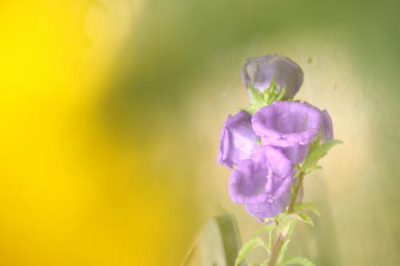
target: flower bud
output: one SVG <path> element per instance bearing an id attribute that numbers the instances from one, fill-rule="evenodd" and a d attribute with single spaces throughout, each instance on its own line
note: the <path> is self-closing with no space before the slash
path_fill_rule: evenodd
<path id="1" fill-rule="evenodd" d="M 298 65 L 289 58 L 276 54 L 271 54 L 265 56 L 253 58 L 248 58 L 242 69 L 242 75 L 243 81 L 247 89 L 251 86 L 263 93 L 267 89 L 268 89 L 274 79 L 276 82 L 278 92 L 285 88 L 285 98 L 293 98 L 299 90 L 303 82 L 303 72 L 299 65 Z"/>

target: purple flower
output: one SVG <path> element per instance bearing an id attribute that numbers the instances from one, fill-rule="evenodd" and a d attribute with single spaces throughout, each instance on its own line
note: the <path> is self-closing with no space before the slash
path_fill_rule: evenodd
<path id="1" fill-rule="evenodd" d="M 248 212 L 260 220 L 269 217 L 274 217 L 285 209 L 289 203 L 294 172 L 291 162 L 288 157 L 283 154 L 280 149 L 269 146 L 265 146 L 256 150 L 252 155 L 251 159 L 243 160 L 232 173 L 229 183 L 229 190 L 232 201 L 239 204 L 245 204 Z"/>
<path id="2" fill-rule="evenodd" d="M 321 132 L 321 139 L 325 141 L 333 138 L 332 123 L 328 113 L 326 111 L 322 112 L 317 108 L 307 103 L 283 101 L 276 101 L 271 105 L 261 108 L 257 113 L 253 115 L 252 122 L 254 131 L 257 135 L 261 136 L 263 145 L 270 145 L 283 148 L 284 153 L 296 164 L 301 163 L 306 157 L 309 150 L 309 146 L 312 141 L 316 139 L 317 135 Z"/>
<path id="3" fill-rule="evenodd" d="M 271 54 L 265 56 L 253 58 L 248 58 L 242 70 L 242 76 L 244 84 L 248 88 L 252 84 L 255 89 L 264 92 L 264 90 L 268 89 L 273 79 L 277 80 L 276 81 L 279 92 L 285 86 L 285 97 L 294 97 L 302 85 L 303 79 L 303 71 L 297 64 L 288 58 L 277 54 Z"/>
<path id="4" fill-rule="evenodd" d="M 233 166 L 238 164 L 242 160 L 250 158 L 255 149 L 259 148 L 258 142 L 261 139 L 254 133 L 251 122 L 251 115 L 243 111 L 241 111 L 233 116 L 229 115 L 222 130 L 220 140 L 220 147 L 218 157 L 218 162 L 230 168 L 233 168 Z"/>

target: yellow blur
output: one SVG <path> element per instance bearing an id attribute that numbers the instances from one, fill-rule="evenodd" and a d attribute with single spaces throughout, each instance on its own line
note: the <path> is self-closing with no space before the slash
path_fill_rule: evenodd
<path id="1" fill-rule="evenodd" d="M 179 227 L 174 209 L 176 199 L 168 192 L 143 181 L 151 177 L 143 163 L 139 151 L 132 148 L 137 140 L 133 140 L 129 149 L 113 138 L 98 116 L 101 99 L 106 94 L 113 77 L 113 64 L 128 32 L 134 32 L 134 26 L 108 23 L 119 17 L 115 12 L 124 1 L 111 1 L 101 4 L 91 1 L 2 1 L 0 5 L 0 169 L 0 266 L 61 265 L 161 265 L 170 254 L 163 252 L 166 242 L 171 242 Z M 136 11 L 126 17 L 138 15 Z"/>

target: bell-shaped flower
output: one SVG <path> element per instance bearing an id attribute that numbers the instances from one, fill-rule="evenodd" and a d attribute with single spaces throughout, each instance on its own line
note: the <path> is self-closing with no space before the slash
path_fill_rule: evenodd
<path id="1" fill-rule="evenodd" d="M 243 160 L 232 173 L 229 183 L 229 190 L 232 201 L 239 204 L 245 204 L 248 212 L 260 220 L 270 217 L 274 217 L 280 213 L 286 208 L 290 201 L 291 193 L 291 187 L 293 180 L 294 172 L 293 165 L 289 158 L 282 153 L 280 149 L 269 146 L 265 146 L 256 150 L 250 159 Z"/>
<path id="2" fill-rule="evenodd" d="M 218 156 L 218 162 L 230 168 L 238 164 L 242 160 L 250 158 L 255 149 L 259 147 L 260 138 L 254 133 L 252 126 L 251 120 L 252 116 L 244 111 L 240 111 L 234 116 L 229 115 L 222 130 L 220 140 L 220 146 Z"/>
<path id="3" fill-rule="evenodd" d="M 271 105 L 261 108 L 258 112 L 253 115 L 252 122 L 255 133 L 261 137 L 263 145 L 270 145 L 283 148 L 284 153 L 296 164 L 301 163 L 307 156 L 309 149 L 310 143 L 316 139 L 318 134 L 321 133 L 321 140 L 325 141 L 333 138 L 332 123 L 328 113 L 325 111 L 322 112 L 317 108 L 307 103 L 284 101 L 276 101 Z"/>

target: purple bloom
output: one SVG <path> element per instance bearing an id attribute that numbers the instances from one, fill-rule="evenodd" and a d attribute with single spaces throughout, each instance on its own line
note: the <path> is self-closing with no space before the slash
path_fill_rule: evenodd
<path id="1" fill-rule="evenodd" d="M 303 79 L 303 71 L 297 64 L 288 58 L 277 54 L 271 54 L 265 56 L 253 58 L 248 58 L 242 70 L 242 76 L 244 84 L 248 88 L 252 84 L 256 90 L 263 92 L 268 89 L 273 79 L 277 80 L 276 81 L 279 92 L 285 86 L 285 97 L 294 97 L 302 85 Z"/>
<path id="2" fill-rule="evenodd" d="M 233 116 L 229 115 L 222 130 L 220 140 L 220 147 L 218 157 L 218 162 L 230 168 L 233 168 L 233 166 L 238 164 L 242 160 L 250 158 L 255 149 L 259 148 L 258 142 L 261 139 L 254 133 L 251 122 L 251 115 L 243 111 L 241 111 Z"/>
<path id="3" fill-rule="evenodd" d="M 253 115 L 252 122 L 254 131 L 257 135 L 261 136 L 263 145 L 270 145 L 283 148 L 284 153 L 296 164 L 301 163 L 307 155 L 310 143 L 315 140 L 320 131 L 325 141 L 332 137 L 332 124 L 329 116 L 327 112 L 322 112 L 317 108 L 307 103 L 280 101 L 276 101 L 271 105 L 261 108 L 257 113 Z"/>
<path id="4" fill-rule="evenodd" d="M 269 217 L 274 217 L 285 209 L 289 203 L 294 172 L 291 162 L 288 157 L 283 154 L 280 149 L 269 146 L 265 146 L 256 150 L 252 155 L 251 159 L 243 160 L 232 173 L 229 184 L 229 188 L 231 199 L 236 203 L 241 204 L 245 204 L 248 212 L 260 220 Z"/>

